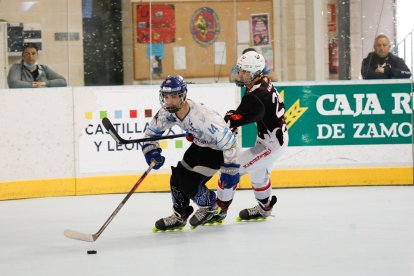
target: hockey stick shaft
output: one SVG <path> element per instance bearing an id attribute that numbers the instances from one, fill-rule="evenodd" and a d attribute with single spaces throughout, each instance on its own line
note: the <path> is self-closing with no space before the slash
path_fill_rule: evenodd
<path id="1" fill-rule="evenodd" d="M 157 136 L 144 138 L 127 140 L 121 137 L 118 133 L 113 125 L 109 119 L 105 117 L 105 118 L 102 119 L 102 123 L 109 133 L 113 138 L 116 141 L 120 144 L 126 144 L 137 143 L 141 142 L 154 141 L 166 139 L 170 139 L 182 137 L 184 137 L 188 134 L 179 134 L 164 136 Z"/>
<path id="2" fill-rule="evenodd" d="M 109 224 L 114 218 L 128 200 L 142 182 L 146 177 L 152 169 L 155 164 L 153 161 L 148 168 L 144 173 L 138 180 L 129 192 L 117 207 L 106 221 L 98 231 L 94 234 L 87 234 L 71 230 L 68 230 L 68 229 L 64 231 L 64 235 L 69 238 L 84 241 L 92 242 L 96 241 Z"/>

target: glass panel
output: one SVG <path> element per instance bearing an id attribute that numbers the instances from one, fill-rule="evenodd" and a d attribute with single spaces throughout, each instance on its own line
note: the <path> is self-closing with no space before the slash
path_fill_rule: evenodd
<path id="1" fill-rule="evenodd" d="M 70 85 L 83 85 L 83 72 L 82 68 L 83 64 L 82 51 L 79 46 L 82 40 L 82 25 L 80 20 L 79 7 L 67 0 L 51 1 L 31 1 L 8 0 L 4 1 L 0 1 L 0 20 L 7 22 L 7 58 L 5 65 L 9 66 L 20 63 L 22 59 L 23 44 L 30 43 L 39 49 L 36 62 L 45 65 L 57 73 L 65 77 L 68 81 Z"/>
<path id="2" fill-rule="evenodd" d="M 413 70 L 413 42 L 412 32 L 414 25 L 409 12 L 414 4 L 410 0 L 358 1 L 317 0 L 313 1 L 262 0 L 194 1 L 138 1 L 116 0 L 105 1 L 91 0 L 41 0 L 37 1 L 3 0 L 0 4 L 0 20 L 8 23 L 7 32 L 7 55 L 3 47 L 2 65 L 4 69 L 21 61 L 22 44 L 30 42 L 39 46 L 39 63 L 44 64 L 65 77 L 69 86 L 113 85 L 149 83 L 158 83 L 169 74 L 182 74 L 186 79 L 200 83 L 229 82 L 229 72 L 244 48 L 253 47 L 265 56 L 271 78 L 276 81 L 351 80 L 361 79 L 361 62 L 373 49 L 374 38 L 383 32 L 396 47 L 391 50 L 404 59 L 409 68 Z"/>

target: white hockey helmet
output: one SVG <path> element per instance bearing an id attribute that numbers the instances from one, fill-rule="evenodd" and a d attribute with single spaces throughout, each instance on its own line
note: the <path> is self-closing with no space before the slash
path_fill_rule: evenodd
<path id="1" fill-rule="evenodd" d="M 231 78 L 235 80 L 236 85 L 241 86 L 247 86 L 257 77 L 263 75 L 263 71 L 265 67 L 265 61 L 264 56 L 254 51 L 249 51 L 242 55 L 238 60 L 236 66 L 232 68 L 232 74 L 237 74 Z M 248 73 L 248 76 L 241 76 L 240 72 Z"/>

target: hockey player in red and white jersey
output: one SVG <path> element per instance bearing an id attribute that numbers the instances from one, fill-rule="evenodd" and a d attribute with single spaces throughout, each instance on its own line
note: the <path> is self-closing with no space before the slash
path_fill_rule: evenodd
<path id="1" fill-rule="evenodd" d="M 190 225 L 194 228 L 209 221 L 218 210 L 215 192 L 208 189 L 206 185 L 207 181 L 220 169 L 221 181 L 230 185 L 235 185 L 239 182 L 240 176 L 238 172 L 240 166 L 234 162 L 237 154 L 237 140 L 222 117 L 214 110 L 187 98 L 187 86 L 182 77 L 178 75 L 167 77 L 161 85 L 160 92 L 160 102 L 162 107 L 156 114 L 145 131 L 145 137 L 160 136 L 167 130 L 176 125 L 193 137 L 193 143 L 186 151 L 182 160 L 178 162 L 177 167 L 172 167 L 172 174 L 170 180 L 171 192 L 173 204 L 173 215 L 156 220 L 154 231 L 163 231 L 181 229 L 186 225 L 187 220 L 194 210 L 189 201 L 192 200 L 200 207 L 189 220 Z M 157 141 L 143 143 L 142 149 L 147 163 L 156 162 L 154 169 L 159 169 L 164 163 L 165 159 L 161 154 L 162 150 Z"/>
<path id="2" fill-rule="evenodd" d="M 254 51 L 248 51 L 241 56 L 233 68 L 232 73 L 237 86 L 246 87 L 246 92 L 236 110 L 229 110 L 225 116 L 225 121 L 229 123 L 231 129 L 234 131 L 240 126 L 252 123 L 256 123 L 258 132 L 255 146 L 247 150 L 239 152 L 236 163 L 240 164 L 240 175 L 249 174 L 255 198 L 259 204 L 254 207 L 241 210 L 238 219 L 244 220 L 263 219 L 271 215 L 272 209 L 277 200 L 275 195 L 272 196 L 272 185 L 269 177 L 274 163 L 285 151 L 287 147 L 289 138 L 284 113 L 285 112 L 283 100 L 269 78 L 263 75 L 263 71 L 265 67 L 265 61 L 262 55 Z M 225 183 L 220 179 L 218 185 L 217 194 L 218 198 L 217 202 L 221 209 L 220 213 L 214 216 L 212 221 L 221 221 L 226 217 L 227 211 L 233 199 L 235 191 L 237 185 Z"/>

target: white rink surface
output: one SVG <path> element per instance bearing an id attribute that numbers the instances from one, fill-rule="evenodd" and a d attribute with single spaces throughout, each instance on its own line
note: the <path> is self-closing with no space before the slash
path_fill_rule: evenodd
<path id="1" fill-rule="evenodd" d="M 234 221 L 239 209 L 255 205 L 252 191 L 238 191 L 226 222 L 221 226 L 200 227 L 195 230 L 186 229 L 177 233 L 151 233 L 155 219 L 171 214 L 170 197 L 169 193 L 145 194 L 134 194 L 96 242 L 90 243 L 68 239 L 62 234 L 65 228 L 93 234 L 99 229 L 123 198 L 123 194 L 111 195 L 45 198 L 7 201 L 0 201 L 0 276 L 31 275 L 123 275 L 199 275 L 218 275 L 343 276 L 414 276 L 414 187 L 395 186 L 391 187 L 358 187 L 279 189 L 273 191 L 279 198 L 273 217 L 264 222 L 242 223 Z M 98 250 L 97 255 L 87 255 L 86 250 Z"/>

